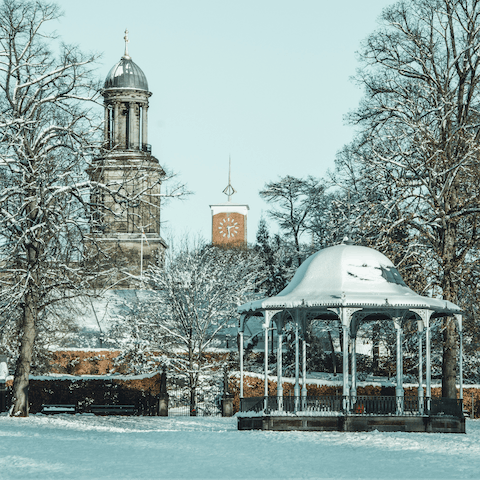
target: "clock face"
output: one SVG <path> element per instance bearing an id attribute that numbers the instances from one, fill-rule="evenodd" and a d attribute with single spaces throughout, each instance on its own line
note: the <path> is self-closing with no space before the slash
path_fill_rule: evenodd
<path id="1" fill-rule="evenodd" d="M 212 216 L 212 242 L 214 245 L 233 246 L 240 246 L 246 244 L 246 216 L 236 212 L 219 212 Z"/>
<path id="2" fill-rule="evenodd" d="M 220 220 L 218 228 L 220 235 L 226 238 L 233 238 L 238 234 L 239 228 L 238 222 L 236 222 L 232 217 L 228 217 Z"/>

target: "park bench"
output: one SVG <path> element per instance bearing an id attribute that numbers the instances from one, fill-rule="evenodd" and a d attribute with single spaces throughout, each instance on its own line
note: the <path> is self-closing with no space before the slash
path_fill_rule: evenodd
<path id="1" fill-rule="evenodd" d="M 88 408 L 88 412 L 97 415 L 133 415 L 137 414 L 137 407 L 134 405 L 90 405 Z"/>
<path id="2" fill-rule="evenodd" d="M 77 406 L 74 404 L 43 404 L 42 406 L 41 413 L 46 414 L 73 414 L 77 413 Z"/>

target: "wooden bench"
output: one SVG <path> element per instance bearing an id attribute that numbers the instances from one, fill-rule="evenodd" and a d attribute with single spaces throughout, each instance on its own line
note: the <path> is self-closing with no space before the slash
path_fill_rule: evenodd
<path id="1" fill-rule="evenodd" d="M 45 414 L 77 414 L 77 405 L 73 404 L 42 404 L 42 408 L 40 413 Z"/>
<path id="2" fill-rule="evenodd" d="M 137 407 L 134 405 L 90 405 L 87 409 L 88 412 L 97 415 L 137 415 Z"/>

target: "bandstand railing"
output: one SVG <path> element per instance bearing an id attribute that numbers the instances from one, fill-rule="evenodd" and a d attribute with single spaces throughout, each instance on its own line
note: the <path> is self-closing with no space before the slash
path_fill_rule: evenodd
<path id="1" fill-rule="evenodd" d="M 357 396 L 353 398 L 337 396 L 285 396 L 280 398 L 276 396 L 262 397 L 248 397 L 240 399 L 240 411 L 270 414 L 275 412 L 282 413 L 318 413 L 322 415 L 346 413 L 358 415 L 448 415 L 462 417 L 463 413 L 463 402 L 459 399 L 437 398 L 425 398 L 413 396 Z"/>

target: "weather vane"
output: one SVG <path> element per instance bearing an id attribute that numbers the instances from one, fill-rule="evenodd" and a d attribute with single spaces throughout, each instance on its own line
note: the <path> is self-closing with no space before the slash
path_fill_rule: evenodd
<path id="1" fill-rule="evenodd" d="M 125 32 L 124 41 L 125 39 L 125 51 L 124 58 L 130 58 L 128 52 L 128 45 L 129 41 L 128 36 L 128 29 L 126 29 Z"/>
<path id="2" fill-rule="evenodd" d="M 232 201 L 231 200 L 231 196 L 236 193 L 238 193 L 236 191 L 231 184 L 231 159 L 229 156 L 229 168 L 228 183 L 227 187 L 223 190 L 223 193 L 228 196 L 228 202 Z"/>

